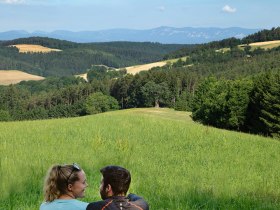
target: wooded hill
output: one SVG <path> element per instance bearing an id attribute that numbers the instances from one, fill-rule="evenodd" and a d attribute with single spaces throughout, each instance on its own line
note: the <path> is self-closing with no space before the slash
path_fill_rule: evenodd
<path id="1" fill-rule="evenodd" d="M 127 75 L 123 72 L 116 74 L 101 67 L 90 71 L 89 84 L 81 79 L 69 78 L 51 78 L 38 82 L 22 82 L 16 86 L 4 87 L 0 91 L 0 119 L 9 120 L 38 119 L 60 117 L 70 117 L 96 113 L 122 108 L 123 109 L 135 107 L 170 107 L 180 110 L 192 111 L 192 118 L 204 124 L 227 129 L 260 134 L 280 138 L 280 47 L 265 50 L 258 48 L 254 49 L 237 47 L 241 43 L 235 39 L 227 39 L 220 42 L 199 45 L 188 51 L 188 57 L 187 61 L 180 59 L 174 63 L 170 63 L 163 67 L 156 67 L 151 70 L 134 75 Z M 230 50 L 221 52 L 216 50 L 231 45 Z"/>
<path id="2" fill-rule="evenodd" d="M 262 30 L 258 32 L 243 38 L 244 39 L 230 38 L 219 41 L 215 41 L 208 43 L 204 44 L 192 45 L 185 47 L 184 47 L 165 56 L 165 59 L 175 58 L 179 58 L 185 56 L 191 55 L 204 51 L 211 50 L 215 49 L 218 50 L 222 48 L 234 48 L 239 46 L 237 45 L 244 45 L 256 42 L 262 42 L 267 41 L 280 40 L 280 27 L 276 27 L 278 28 L 273 28 L 270 30 Z"/>
<path id="3" fill-rule="evenodd" d="M 0 69 L 6 70 L 15 69 L 41 76 L 62 76 L 73 75 L 86 72 L 93 65 L 104 65 L 117 68 L 153 62 L 162 60 L 165 55 L 186 45 L 150 43 L 122 42 L 94 43 L 88 43 L 84 44 L 48 38 L 36 37 L 29 38 L 25 38 L 8 41 L 4 41 L 0 42 Z M 17 44 L 34 44 L 56 49 L 62 50 L 61 52 L 39 53 L 19 53 L 19 50 L 15 47 L 8 47 Z"/>

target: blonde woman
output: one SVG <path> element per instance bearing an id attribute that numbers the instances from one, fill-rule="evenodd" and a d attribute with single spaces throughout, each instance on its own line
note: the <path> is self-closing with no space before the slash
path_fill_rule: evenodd
<path id="1" fill-rule="evenodd" d="M 40 205 L 40 210 L 85 210 L 88 204 L 88 203 L 77 200 L 77 198 L 84 198 L 85 190 L 88 185 L 86 181 L 86 176 L 84 172 L 78 165 L 74 163 L 75 164 L 69 165 L 55 165 L 49 169 L 46 178 L 44 188 L 44 194 L 45 202 Z"/>

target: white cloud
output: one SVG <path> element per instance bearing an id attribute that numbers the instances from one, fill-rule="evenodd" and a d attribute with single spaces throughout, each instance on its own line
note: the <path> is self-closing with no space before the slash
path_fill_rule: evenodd
<path id="1" fill-rule="evenodd" d="M 20 4 L 25 3 L 25 0 L 0 0 L 0 3 L 7 4 Z"/>
<path id="2" fill-rule="evenodd" d="M 164 6 L 160 6 L 159 8 L 158 6 L 158 10 L 162 12 L 165 11 L 165 7 Z"/>
<path id="3" fill-rule="evenodd" d="M 230 13 L 235 13 L 236 12 L 236 8 L 231 7 L 228 5 L 226 5 L 221 9 L 225 12 Z"/>

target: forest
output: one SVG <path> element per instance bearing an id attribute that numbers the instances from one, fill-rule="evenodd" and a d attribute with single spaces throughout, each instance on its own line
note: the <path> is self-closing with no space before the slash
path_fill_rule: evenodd
<path id="1" fill-rule="evenodd" d="M 98 113 L 112 110 L 139 107 L 168 107 L 183 111 L 191 111 L 193 120 L 215 127 L 270 136 L 274 138 L 280 138 L 280 47 L 266 50 L 259 48 L 253 50 L 249 48 L 239 49 L 238 44 L 246 42 L 253 42 L 260 41 L 259 36 L 266 37 L 265 40 L 279 39 L 279 28 L 262 31 L 239 40 L 233 38 L 201 45 L 191 46 L 187 48 L 182 48 L 164 55 L 165 59 L 180 56 L 188 56 L 186 62 L 180 59 L 176 62 L 172 63 L 133 75 L 128 74 L 124 71 L 116 72 L 112 69 L 100 66 L 87 67 L 89 83 L 82 79 L 71 76 L 57 77 L 49 77 L 42 81 L 25 81 L 16 85 L 0 86 L 0 120 L 4 121 L 17 120 L 27 120 L 66 117 L 72 117 Z M 230 50 L 224 52 L 216 51 L 229 46 Z M 113 49 L 113 43 L 108 44 L 108 49 Z M 117 50 L 121 43 L 114 43 Z M 127 43 L 123 43 L 123 51 Z M 55 48 L 59 47 L 48 45 Z"/>

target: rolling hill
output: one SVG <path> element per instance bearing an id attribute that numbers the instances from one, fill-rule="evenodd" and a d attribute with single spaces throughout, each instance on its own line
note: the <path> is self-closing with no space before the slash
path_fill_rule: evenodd
<path id="1" fill-rule="evenodd" d="M 171 209 L 176 210 L 203 209 L 279 209 L 280 184 L 279 179 L 279 157 L 280 145 L 278 141 L 263 137 L 218 129 L 194 123 L 187 112 L 177 112 L 170 109 L 150 109 L 132 109 L 76 118 L 48 120 L 0 123 L 0 129 L 1 189 L 5 189 L 0 196 L 0 209 L 11 209 L 36 210 L 42 201 L 42 190 L 44 177 L 50 165 L 77 162 L 86 172 L 89 185 L 86 192 L 85 201 L 95 201 L 100 199 L 98 191 L 100 176 L 99 169 L 106 165 L 112 164 L 124 166 L 132 172 L 132 183 L 130 191 L 141 195 L 148 201 L 151 209 Z"/>

